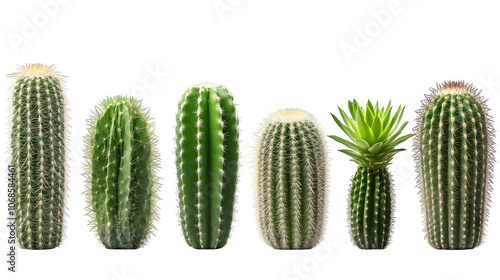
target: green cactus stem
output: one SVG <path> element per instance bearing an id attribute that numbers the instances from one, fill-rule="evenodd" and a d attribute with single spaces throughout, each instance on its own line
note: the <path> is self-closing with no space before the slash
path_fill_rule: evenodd
<path id="1" fill-rule="evenodd" d="M 186 91 L 180 101 L 177 117 L 176 140 L 176 159 L 178 183 L 178 191 L 181 227 L 187 244 L 195 249 L 214 249 L 221 248 L 226 244 L 229 237 L 232 222 L 237 180 L 238 162 L 238 122 L 233 98 L 224 86 L 211 84 L 202 84 L 192 87 Z"/>
<path id="2" fill-rule="evenodd" d="M 479 245 L 483 239 L 493 172 L 493 132 L 492 121 L 485 103 L 477 89 L 471 84 L 460 81 L 450 81 L 437 85 L 437 89 L 431 89 L 432 93 L 423 104 L 415 131 L 418 136 L 415 140 L 415 155 L 421 188 L 422 202 L 424 208 L 427 237 L 429 244 L 436 249 L 472 249 Z"/>
<path id="3" fill-rule="evenodd" d="M 257 156 L 257 212 L 261 235 L 267 244 L 276 249 L 311 249 L 319 243 L 323 235 L 325 225 L 327 201 L 327 153 L 323 134 L 320 130 L 316 121 L 312 115 L 300 110 L 287 109 L 279 111 L 267 119 L 260 134 Z"/>
<path id="4" fill-rule="evenodd" d="M 85 166 L 87 182 L 88 214 L 92 219 L 92 223 L 102 244 L 109 249 L 136 249 L 145 244 L 154 229 L 153 221 L 156 220 L 158 179 L 156 173 L 158 167 L 159 159 L 156 149 L 157 140 L 153 132 L 153 124 L 149 116 L 148 110 L 143 108 L 137 99 L 118 96 L 103 101 L 96 109 L 93 116 L 88 121 L 89 126 L 86 141 L 86 162 Z"/>
<path id="5" fill-rule="evenodd" d="M 66 174 L 66 129 L 67 121 L 65 111 L 65 101 L 62 76 L 53 67 L 40 64 L 22 66 L 19 72 L 12 75 L 15 79 L 15 83 L 13 87 L 12 104 L 11 141 L 10 147 L 11 155 L 11 161 L 16 170 L 15 183 L 15 196 L 16 235 L 21 248 L 32 249 L 51 249 L 57 247 L 61 242 L 63 236 L 65 204 Z"/>
<path id="6" fill-rule="evenodd" d="M 408 122 L 404 123 L 400 126 L 404 109 L 400 106 L 395 114 L 391 117 L 392 107 L 390 101 L 387 107 L 379 108 L 378 101 L 375 106 L 368 100 L 366 108 L 362 108 L 355 100 L 348 103 L 350 117 L 339 107 L 339 111 L 344 124 L 336 116 L 332 114 L 334 120 L 351 141 L 337 136 L 328 136 L 349 148 L 338 150 L 351 157 L 351 160 L 358 164 L 358 169 L 352 180 L 349 209 L 351 236 L 354 244 L 361 249 L 382 249 L 386 248 L 390 240 L 392 221 L 392 203 L 393 197 L 391 177 L 387 167 L 396 153 L 406 150 L 395 148 L 400 144 L 410 138 L 412 134 L 399 137 Z"/>

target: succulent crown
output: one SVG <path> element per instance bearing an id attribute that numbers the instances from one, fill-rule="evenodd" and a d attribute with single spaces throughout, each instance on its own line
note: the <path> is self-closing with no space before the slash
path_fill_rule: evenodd
<path id="1" fill-rule="evenodd" d="M 374 168 L 387 166 L 390 162 L 396 153 L 406 150 L 396 148 L 397 146 L 413 136 L 413 134 L 398 137 L 409 122 L 401 123 L 402 118 L 405 108 L 400 106 L 395 113 L 391 116 L 393 109 L 390 100 L 386 107 L 379 108 L 378 100 L 374 107 L 369 99 L 365 108 L 361 107 L 355 100 L 348 102 L 350 117 L 339 106 L 339 112 L 344 123 L 338 118 L 335 115 L 331 114 L 334 120 L 351 141 L 334 135 L 328 136 L 349 148 L 338 150 L 352 158 L 351 160 L 362 166 Z"/>

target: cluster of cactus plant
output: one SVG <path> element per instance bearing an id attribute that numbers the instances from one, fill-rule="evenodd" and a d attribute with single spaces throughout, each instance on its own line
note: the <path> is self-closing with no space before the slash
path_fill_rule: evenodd
<path id="1" fill-rule="evenodd" d="M 418 124 L 415 129 L 415 156 L 424 209 L 427 238 L 431 246 L 437 249 L 472 249 L 480 244 L 484 235 L 485 220 L 487 216 L 489 193 L 492 183 L 493 153 L 492 144 L 493 130 L 487 108 L 477 89 L 471 84 L 460 81 L 450 81 L 438 85 L 427 98 L 419 112 Z"/>
<path id="2" fill-rule="evenodd" d="M 158 180 L 156 173 L 159 160 L 156 150 L 156 138 L 153 132 L 153 127 L 148 110 L 144 109 L 139 101 L 133 98 L 118 96 L 103 101 L 96 109 L 93 116 L 88 122 L 89 127 L 86 142 L 86 162 L 85 166 L 87 179 L 88 213 L 92 218 L 92 223 L 103 245 L 109 249 L 135 249 L 141 247 L 147 240 L 154 229 L 153 222 L 156 218 L 156 207 Z"/>
<path id="3" fill-rule="evenodd" d="M 10 142 L 11 161 L 16 170 L 15 181 L 15 195 L 16 235 L 21 248 L 34 249 L 51 249 L 57 247 L 63 238 L 66 179 L 66 121 L 63 79 L 53 66 L 38 64 L 23 66 L 18 73 L 11 75 L 15 78 L 12 99 L 11 144 Z"/>
<path id="4" fill-rule="evenodd" d="M 320 130 L 316 121 L 312 115 L 300 110 L 287 109 L 279 111 L 269 117 L 262 127 L 257 153 L 257 212 L 261 235 L 268 245 L 277 249 L 309 249 L 317 245 L 322 238 L 325 225 L 327 198 L 327 155 L 323 133 Z"/>
<path id="5" fill-rule="evenodd" d="M 227 242 L 230 233 L 233 215 L 238 167 L 238 121 L 233 98 L 225 87 L 218 85 L 205 83 L 191 87 L 184 94 L 179 103 L 176 132 L 176 157 L 180 219 L 183 234 L 188 245 L 197 249 L 213 249 L 222 248 Z"/>
<path id="6" fill-rule="evenodd" d="M 350 117 L 339 107 L 339 111 L 344 124 L 336 116 L 332 114 L 333 119 L 351 141 L 337 136 L 328 136 L 349 148 L 338 150 L 351 157 L 351 160 L 358 164 L 358 169 L 352 180 L 352 185 L 350 195 L 350 220 L 351 236 L 355 245 L 362 249 L 385 249 L 390 240 L 392 220 L 392 184 L 390 174 L 387 168 L 394 156 L 405 149 L 398 149 L 397 146 L 410 138 L 412 134 L 399 137 L 408 122 L 400 125 L 405 108 L 400 106 L 393 116 L 391 102 L 385 107 L 379 108 L 378 102 L 374 105 L 368 100 L 366 108 L 362 108 L 355 100 L 348 103 Z"/>
<path id="7" fill-rule="evenodd" d="M 415 129 L 414 147 L 428 242 L 435 249 L 472 249 L 482 243 L 493 176 L 494 151 L 493 147 L 494 127 L 485 102 L 476 87 L 462 81 L 449 81 L 437 85 L 423 103 Z M 88 121 L 85 170 L 88 216 L 102 244 L 108 249 L 135 249 L 144 245 L 155 229 L 153 223 L 157 219 L 158 165 L 157 142 L 149 112 L 134 98 L 116 96 L 102 101 Z M 35 64 L 25 66 L 13 75 L 10 155 L 14 167 L 16 235 L 22 249 L 49 249 L 57 247 L 63 238 L 66 179 L 66 116 L 63 77 L 51 66 Z M 197 249 L 215 249 L 224 247 L 228 241 L 233 217 L 239 160 L 238 120 L 232 95 L 223 86 L 207 83 L 191 87 L 183 95 L 178 105 L 176 136 L 176 158 L 180 223 L 187 245 Z M 264 123 L 260 133 L 256 156 L 257 214 L 261 235 L 267 244 L 276 249 L 309 249 L 317 245 L 322 238 L 325 226 L 327 201 L 327 153 L 323 134 L 313 116 L 303 110 L 285 109 L 272 114 Z M 393 186 L 388 167 L 396 154 L 405 150 L 397 147 L 414 135 L 402 133 L 408 122 L 402 122 L 404 106 L 394 110 L 390 103 L 383 108 L 369 101 L 364 108 L 354 100 L 348 102 L 348 113 L 339 107 L 340 118 L 331 113 L 335 122 L 349 139 L 333 135 L 328 137 L 348 147 L 339 151 L 349 156 L 358 166 L 352 181 L 349 202 L 350 230 L 353 243 L 361 249 L 384 249 L 390 243 L 393 219 Z"/>

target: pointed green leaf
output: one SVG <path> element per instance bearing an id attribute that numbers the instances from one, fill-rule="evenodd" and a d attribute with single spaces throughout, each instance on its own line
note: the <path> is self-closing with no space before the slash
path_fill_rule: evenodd
<path id="1" fill-rule="evenodd" d="M 362 149 L 357 145 L 356 144 L 349 141 L 345 139 L 334 135 L 331 135 L 327 137 L 329 137 L 338 142 L 346 146 L 347 147 L 352 149 L 358 152 L 362 152 Z"/>
<path id="2" fill-rule="evenodd" d="M 397 132 L 393 134 L 386 140 L 385 139 L 384 146 L 381 148 L 384 149 L 388 146 L 392 144 L 395 139 L 401 134 L 403 129 L 405 128 L 408 123 L 409 122 L 405 122 L 398 130 Z"/>
<path id="3" fill-rule="evenodd" d="M 370 147 L 370 145 L 365 140 L 361 139 L 357 139 L 356 138 L 355 143 L 364 150 L 368 150 Z"/>
<path id="4" fill-rule="evenodd" d="M 342 124 L 338 118 L 335 115 L 331 114 L 334 120 L 337 124 L 351 140 L 355 141 L 358 137 L 356 133 L 348 127 Z"/>
<path id="5" fill-rule="evenodd" d="M 367 108 L 365 115 L 365 119 L 369 127 L 370 126 L 371 128 L 374 118 L 373 110 L 369 108 Z"/>
<path id="6" fill-rule="evenodd" d="M 353 120 L 355 119 L 356 113 L 355 106 L 353 102 L 349 101 L 348 104 L 348 108 L 350 113 Z"/>
<path id="7" fill-rule="evenodd" d="M 351 150 L 341 149 L 339 150 L 338 151 L 343 153 L 355 159 L 357 159 L 361 161 L 364 161 L 364 157 L 360 154 L 356 152 Z"/>
<path id="8" fill-rule="evenodd" d="M 383 123 L 383 129 L 385 129 L 389 123 L 392 110 L 392 107 L 388 107 L 387 110 L 384 115 L 382 119 Z"/>
<path id="9" fill-rule="evenodd" d="M 395 123 L 399 117 L 401 110 L 401 105 L 387 126 L 384 126 L 384 129 L 380 137 L 381 142 L 382 141 L 387 138 L 388 138 L 390 134 L 389 133 L 392 129 Z"/>
<path id="10" fill-rule="evenodd" d="M 388 135 L 390 135 L 396 130 L 400 123 L 402 119 L 402 117 L 404 113 L 405 107 L 403 107 L 396 122 L 389 132 Z"/>
<path id="11" fill-rule="evenodd" d="M 372 154 L 376 155 L 380 150 L 381 146 L 382 148 L 383 142 L 378 142 L 368 149 L 368 151 Z"/>
<path id="12" fill-rule="evenodd" d="M 372 112 L 375 112 L 375 110 L 373 106 L 373 105 L 369 99 L 367 102 L 367 106 L 366 106 L 368 111 L 369 108 Z"/>
<path id="13" fill-rule="evenodd" d="M 372 130 L 376 141 L 377 140 L 378 140 L 382 131 L 382 121 L 379 115 L 378 114 L 375 118 L 371 127 Z"/>
<path id="14" fill-rule="evenodd" d="M 347 115 L 339 106 L 338 108 L 342 118 L 343 119 L 345 124 L 349 126 L 351 129 L 357 133 L 359 132 L 358 129 L 357 124 L 350 118 Z"/>
<path id="15" fill-rule="evenodd" d="M 398 145 L 404 142 L 413 136 L 414 136 L 413 134 L 410 134 L 403 136 L 399 138 L 393 142 L 389 145 L 383 148 L 389 150 L 394 148 Z"/>
<path id="16" fill-rule="evenodd" d="M 359 134 L 361 137 L 361 138 L 365 140 L 369 143 L 373 143 L 374 139 L 373 133 L 371 130 L 371 129 L 365 121 L 359 110 L 357 113 L 357 121 L 359 130 Z"/>

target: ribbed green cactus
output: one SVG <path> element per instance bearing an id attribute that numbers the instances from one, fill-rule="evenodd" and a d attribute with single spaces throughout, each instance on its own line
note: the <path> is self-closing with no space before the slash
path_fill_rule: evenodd
<path id="1" fill-rule="evenodd" d="M 153 124 L 150 119 L 148 110 L 144 109 L 139 101 L 133 98 L 118 96 L 103 101 L 88 122 L 89 126 L 86 141 L 86 161 L 85 165 L 87 182 L 88 208 L 88 215 L 92 217 L 92 223 L 103 245 L 109 249 L 135 249 L 144 245 L 154 229 L 153 222 L 156 218 L 156 207 L 158 180 L 156 173 L 159 160 L 156 149 L 156 138 L 153 132 Z"/>
<path id="2" fill-rule="evenodd" d="M 350 196 L 350 224 L 352 241 L 361 249 L 385 249 L 390 240 L 392 220 L 392 187 L 391 178 L 387 168 L 395 154 L 406 149 L 396 149 L 396 146 L 411 138 L 411 134 L 398 138 L 408 121 L 399 126 L 405 108 L 399 107 L 395 114 L 391 116 L 392 109 L 390 101 L 386 108 L 379 108 L 378 101 L 375 106 L 368 100 L 366 109 L 359 106 L 355 100 L 349 103 L 350 118 L 341 108 L 338 108 L 344 123 L 332 114 L 332 116 L 339 127 L 344 131 L 351 141 L 335 136 L 328 136 L 351 149 L 339 150 L 352 158 L 359 166 L 357 171 L 352 180 Z"/>
<path id="3" fill-rule="evenodd" d="M 12 75 L 16 79 L 13 89 L 12 104 L 11 161 L 16 170 L 15 183 L 15 189 L 16 235 L 21 247 L 29 249 L 49 249 L 57 247 L 60 243 L 63 236 L 63 224 L 66 181 L 65 177 L 66 169 L 66 124 L 64 91 L 62 77 L 53 67 L 40 64 L 23 66 L 19 72 Z"/>
<path id="4" fill-rule="evenodd" d="M 300 110 L 287 109 L 276 112 L 266 121 L 260 134 L 257 156 L 257 198 L 258 218 L 261 234 L 268 245 L 276 249 L 309 249 L 317 245 L 322 238 L 325 225 L 327 201 L 327 155 L 323 133 L 319 129 L 316 121 L 312 115 Z"/>
<path id="5" fill-rule="evenodd" d="M 415 157 L 420 175 L 419 182 L 422 187 L 421 191 L 426 223 L 427 238 L 431 246 L 437 249 L 472 249 L 480 244 L 484 235 L 485 220 L 487 216 L 487 203 L 492 182 L 493 166 L 493 130 L 487 108 L 475 87 L 462 81 L 450 81 L 438 85 L 427 98 L 419 112 L 419 122 L 415 130 L 418 137 L 415 141 Z"/>
<path id="6" fill-rule="evenodd" d="M 211 84 L 200 84 L 187 90 L 180 101 L 177 117 L 176 140 L 176 157 L 180 219 L 184 236 L 188 245 L 197 249 L 212 249 L 221 248 L 226 244 L 229 237 L 232 222 L 238 166 L 238 122 L 232 96 L 223 86 Z"/>

